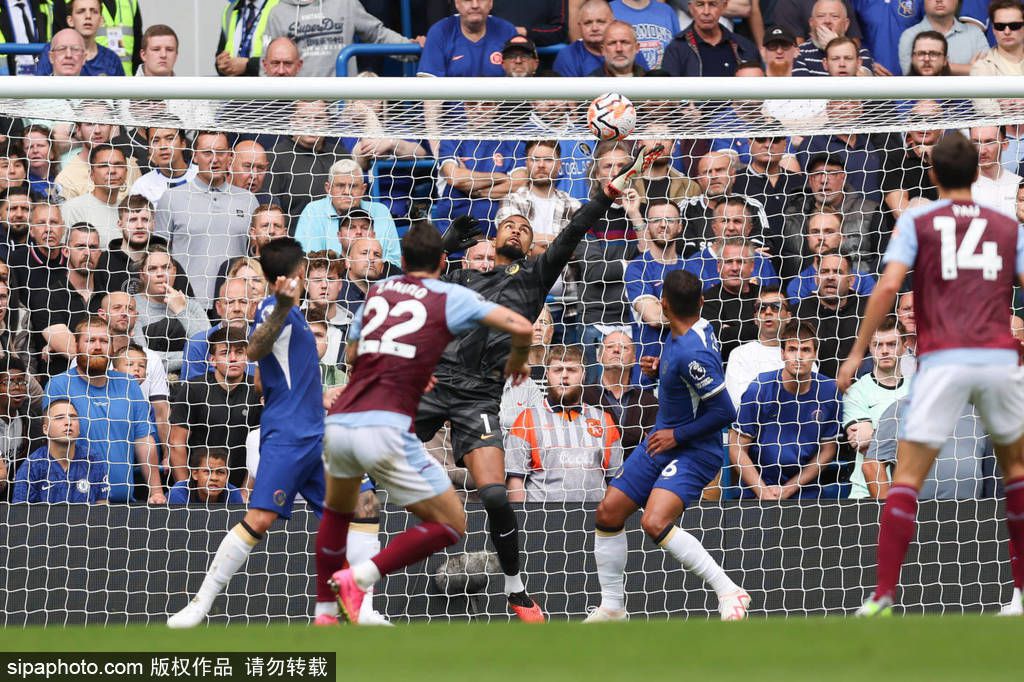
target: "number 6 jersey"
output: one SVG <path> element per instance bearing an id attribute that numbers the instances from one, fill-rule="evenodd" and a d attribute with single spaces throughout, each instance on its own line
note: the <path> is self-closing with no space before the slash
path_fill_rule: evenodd
<path id="1" fill-rule="evenodd" d="M 348 341 L 357 343 L 358 352 L 349 383 L 329 410 L 330 414 L 384 411 L 415 417 L 421 397 L 444 349 L 453 338 L 473 328 L 497 306 L 465 287 L 437 280 L 401 275 L 374 284 L 369 290 L 364 304 L 356 314 L 349 331 Z"/>
<path id="2" fill-rule="evenodd" d="M 1010 320 L 1013 289 L 1018 273 L 1024 271 L 1024 232 L 1014 218 L 988 207 L 967 201 L 940 200 L 929 205 L 904 212 L 898 221 L 884 261 L 902 263 L 912 268 L 915 316 L 918 336 L 917 354 L 922 357 L 932 352 L 956 349 L 1004 349 L 1016 352 L 1018 345 L 1010 333 Z"/>

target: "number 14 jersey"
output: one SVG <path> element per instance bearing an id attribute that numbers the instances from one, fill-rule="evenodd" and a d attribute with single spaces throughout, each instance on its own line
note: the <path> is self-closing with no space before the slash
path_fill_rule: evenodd
<path id="1" fill-rule="evenodd" d="M 914 312 L 918 339 L 917 354 L 922 357 L 931 352 L 955 349 L 1002 349 L 1014 351 L 1019 347 L 1009 331 L 1013 290 L 1018 274 L 1024 270 L 1024 233 L 1015 218 L 988 207 L 967 201 L 941 200 L 931 204 L 904 212 L 898 221 L 884 261 L 902 263 L 913 269 Z"/>
<path id="2" fill-rule="evenodd" d="M 465 287 L 437 280 L 400 275 L 374 284 L 368 291 L 366 300 L 350 325 L 348 341 L 357 343 L 357 355 L 349 383 L 329 410 L 330 414 L 386 411 L 414 418 L 422 395 L 444 349 L 452 339 L 474 327 L 497 306 Z"/>

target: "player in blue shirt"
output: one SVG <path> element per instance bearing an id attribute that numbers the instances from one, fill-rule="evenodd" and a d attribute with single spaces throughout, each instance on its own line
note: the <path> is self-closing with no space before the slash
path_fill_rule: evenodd
<path id="1" fill-rule="evenodd" d="M 419 62 L 418 75 L 445 77 L 504 77 L 501 55 L 502 49 L 507 41 L 518 34 L 514 25 L 503 19 L 491 16 L 482 7 L 484 3 L 472 3 L 468 0 L 455 0 L 456 8 L 459 14 L 447 17 L 437 22 L 429 29 Z"/>
<path id="2" fill-rule="evenodd" d="M 106 464 L 101 455 L 91 453 L 84 438 L 80 440 L 80 424 L 77 411 L 69 399 L 56 399 L 48 404 L 43 425 L 43 431 L 47 439 L 47 444 L 32 452 L 19 467 L 15 476 L 13 487 L 12 502 L 45 503 L 72 503 L 105 504 L 109 490 Z"/>
<path id="3" fill-rule="evenodd" d="M 261 250 L 260 262 L 272 292 L 258 307 L 247 353 L 249 361 L 258 361 L 263 390 L 264 404 L 260 424 L 260 463 L 246 516 L 224 538 L 195 598 L 168 620 L 168 627 L 178 628 L 196 627 L 205 619 L 216 597 L 245 562 L 249 554 L 277 518 L 289 519 L 295 495 L 299 492 L 317 514 L 321 512 L 325 491 L 322 451 L 324 412 L 320 370 L 315 338 L 297 304 L 304 287 L 306 260 L 301 244 L 292 237 L 283 237 L 272 241 Z"/>
<path id="4" fill-rule="evenodd" d="M 704 580 L 717 592 L 722 620 L 745 619 L 751 597 L 725 574 L 696 538 L 674 524 L 687 506 L 699 501 L 703 489 L 719 474 L 722 464 L 722 432 L 736 416 L 725 385 L 719 346 L 710 323 L 699 316 L 703 302 L 701 282 L 691 273 L 679 269 L 666 275 L 662 293 L 662 307 L 671 331 L 661 358 L 640 358 L 645 371 L 659 374 L 659 408 L 653 432 L 636 448 L 613 478 L 595 515 L 596 534 L 594 550 L 601 590 L 601 604 L 587 619 L 587 623 L 626 619 L 623 576 L 627 556 L 626 520 L 641 507 L 645 509 L 640 523 L 648 536 L 679 561 L 683 567 Z"/>

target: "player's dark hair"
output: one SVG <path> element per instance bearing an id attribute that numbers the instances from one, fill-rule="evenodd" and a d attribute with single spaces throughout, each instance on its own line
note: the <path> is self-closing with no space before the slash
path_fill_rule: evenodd
<path id="1" fill-rule="evenodd" d="M 189 468 L 194 469 L 201 468 L 204 462 L 209 466 L 208 461 L 212 459 L 220 460 L 227 463 L 228 459 L 228 453 L 225 449 L 219 448 L 194 447 L 189 455 Z"/>
<path id="2" fill-rule="evenodd" d="M 977 175 L 979 161 L 977 150 L 972 142 L 959 131 L 946 133 L 931 149 L 932 170 L 935 180 L 939 186 L 947 190 L 970 189 Z"/>
<path id="3" fill-rule="evenodd" d="M 988 7 L 988 13 L 990 22 L 994 22 L 994 18 L 996 11 L 1006 9 L 1016 9 L 1021 11 L 1024 16 L 1024 6 L 1017 0 L 993 0 Z"/>
<path id="4" fill-rule="evenodd" d="M 305 258 L 305 253 L 300 242 L 292 237 L 282 237 L 271 241 L 261 249 L 259 260 L 268 284 L 272 286 L 278 277 L 289 277 L 302 264 Z"/>
<path id="5" fill-rule="evenodd" d="M 443 252 L 441 235 L 435 227 L 427 221 L 417 221 L 411 226 L 401 241 L 401 251 L 405 271 L 410 272 L 430 272 L 436 270 L 440 265 Z"/>
<path id="6" fill-rule="evenodd" d="M 690 272 L 683 270 L 676 270 L 665 276 L 662 296 L 674 314 L 681 318 L 687 318 L 696 317 L 699 313 L 701 305 L 703 287 L 700 279 Z"/>
<path id="7" fill-rule="evenodd" d="M 784 348 L 787 341 L 791 340 L 804 341 L 808 340 L 812 342 L 817 352 L 818 346 L 818 341 L 815 330 L 807 321 L 792 320 L 784 326 L 780 335 L 780 345 Z"/>
<path id="8" fill-rule="evenodd" d="M 248 338 L 244 330 L 235 326 L 229 325 L 223 325 L 209 334 L 207 341 L 212 354 L 213 347 L 217 345 L 225 345 L 248 344 Z"/>

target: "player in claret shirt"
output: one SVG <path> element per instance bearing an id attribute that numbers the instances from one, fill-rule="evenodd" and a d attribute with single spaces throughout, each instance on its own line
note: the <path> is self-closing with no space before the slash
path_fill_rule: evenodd
<path id="1" fill-rule="evenodd" d="M 836 379 L 842 390 L 849 389 L 873 334 L 889 313 L 906 276 L 913 269 L 914 317 L 916 321 L 918 368 L 911 385 L 908 410 L 901 425 L 896 468 L 881 519 L 877 555 L 877 587 L 858 612 L 858 616 L 890 616 L 901 566 L 915 532 L 918 492 L 941 447 L 950 436 L 967 403 L 974 405 L 991 438 L 1005 481 L 1006 513 L 1010 539 L 1018 548 L 1024 546 L 1024 374 L 1018 364 L 1018 344 L 1009 330 L 1014 283 L 1024 283 L 1024 233 L 1014 217 L 972 201 L 971 186 L 978 175 L 978 153 L 970 141 L 958 132 L 946 135 L 932 148 L 930 176 L 939 190 L 939 201 L 901 214 L 885 257 L 886 268 L 868 304 L 855 345 Z"/>

